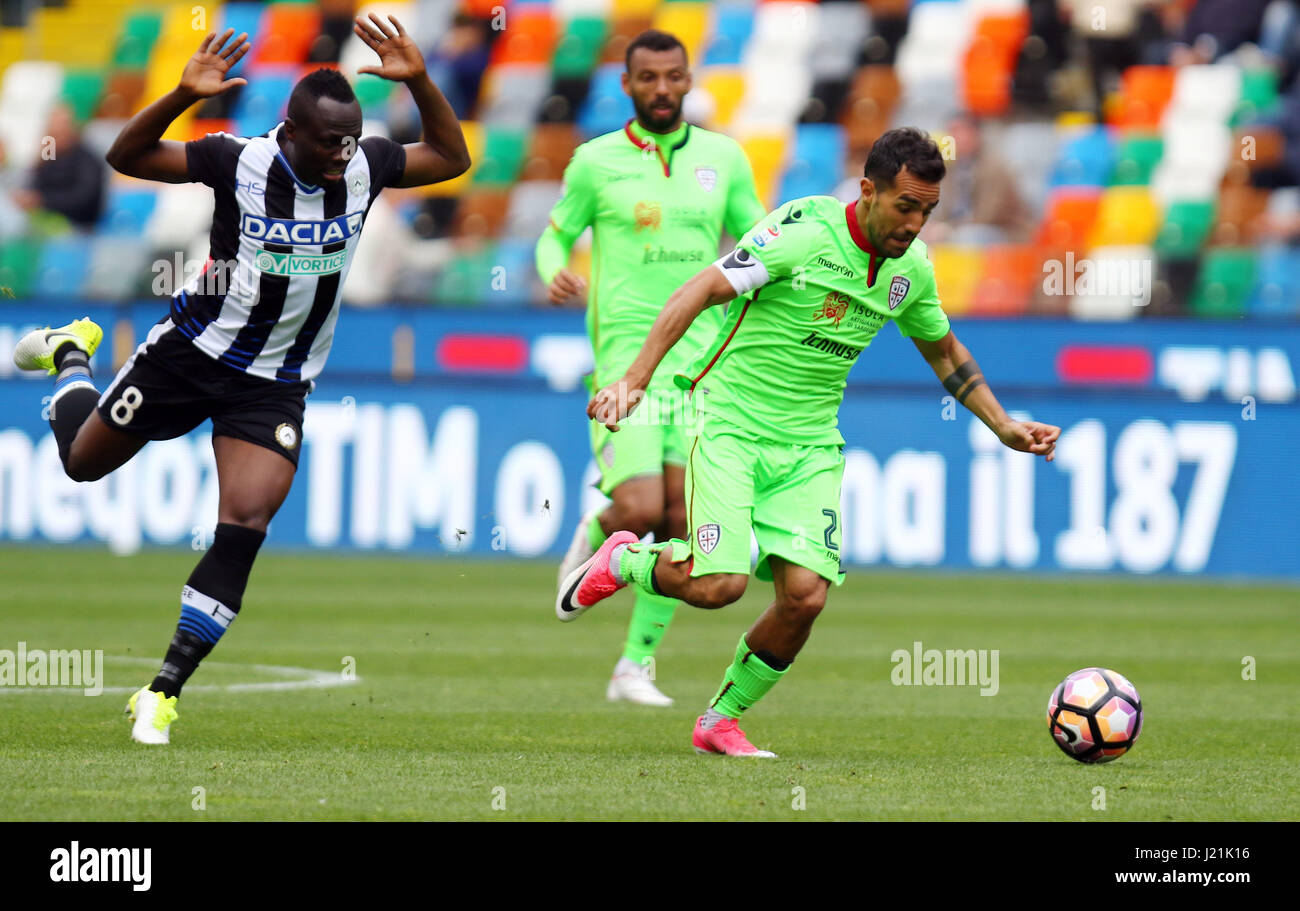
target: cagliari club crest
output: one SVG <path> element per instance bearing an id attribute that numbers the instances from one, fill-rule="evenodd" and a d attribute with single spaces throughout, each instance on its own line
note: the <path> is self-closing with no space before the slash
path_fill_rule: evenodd
<path id="1" fill-rule="evenodd" d="M 695 169 L 695 174 L 700 185 L 706 192 L 712 192 L 716 186 L 717 180 L 717 171 L 714 167 L 708 166 L 697 166 Z"/>
<path id="2" fill-rule="evenodd" d="M 717 545 L 720 539 L 720 526 L 715 523 L 698 526 L 697 533 L 697 541 L 702 551 L 706 554 L 711 553 Z"/>
<path id="3" fill-rule="evenodd" d="M 910 289 L 910 280 L 904 276 L 894 276 L 891 282 L 888 299 L 889 301 L 889 309 L 894 311 L 904 299 Z"/>

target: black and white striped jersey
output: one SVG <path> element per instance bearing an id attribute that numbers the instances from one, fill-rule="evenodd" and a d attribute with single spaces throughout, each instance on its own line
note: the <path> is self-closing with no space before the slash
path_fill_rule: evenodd
<path id="1" fill-rule="evenodd" d="M 215 190 L 215 205 L 208 263 L 172 299 L 171 320 L 204 353 L 244 373 L 282 382 L 310 381 L 319 374 L 328 356 L 337 320 L 341 290 L 368 210 L 380 191 L 400 179 L 405 167 L 404 146 L 383 137 L 364 137 L 346 166 L 342 180 L 322 186 L 306 186 L 293 173 L 277 142 L 282 124 L 263 136 L 246 139 L 219 132 L 186 144 L 189 176 Z"/>

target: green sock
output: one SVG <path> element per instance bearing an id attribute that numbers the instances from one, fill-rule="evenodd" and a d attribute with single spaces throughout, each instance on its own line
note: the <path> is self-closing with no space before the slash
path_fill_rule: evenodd
<path id="1" fill-rule="evenodd" d="M 618 573 L 627 583 L 636 585 L 640 590 L 650 595 L 662 597 L 662 593 L 655 589 L 652 579 L 653 571 L 661 551 L 668 548 L 671 562 L 680 562 L 690 557 L 690 545 L 681 539 L 672 539 L 668 542 L 645 545 L 634 543 L 622 547 L 617 569 Z"/>
<path id="2" fill-rule="evenodd" d="M 676 598 L 647 593 L 638 589 L 636 595 L 623 656 L 636 663 L 641 664 L 654 654 L 669 626 L 679 603 Z"/>
<path id="3" fill-rule="evenodd" d="M 597 515 L 593 515 L 588 525 L 588 535 L 589 543 L 593 551 L 598 550 L 608 537 L 602 528 Z"/>
<path id="4" fill-rule="evenodd" d="M 742 634 L 733 662 L 725 673 L 723 682 L 710 707 L 718 713 L 731 718 L 738 718 L 761 699 L 787 672 L 789 668 L 780 671 L 774 670 L 749 649 Z"/>

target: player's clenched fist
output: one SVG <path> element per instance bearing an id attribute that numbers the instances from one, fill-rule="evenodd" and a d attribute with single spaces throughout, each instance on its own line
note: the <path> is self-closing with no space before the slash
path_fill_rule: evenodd
<path id="1" fill-rule="evenodd" d="M 998 429 L 998 436 L 1004 444 L 1015 450 L 1045 456 L 1046 461 L 1053 461 L 1055 444 L 1062 431 L 1059 427 L 1038 422 L 1028 421 L 1011 421 Z"/>
<path id="2" fill-rule="evenodd" d="M 586 282 L 581 276 L 567 269 L 561 269 L 554 277 L 548 287 L 547 292 L 548 302 L 554 305 L 562 305 L 579 298 L 586 292 Z"/>
<path id="3" fill-rule="evenodd" d="M 624 378 L 601 389 L 590 401 L 587 408 L 588 417 L 603 424 L 611 431 L 619 431 L 618 422 L 629 415 L 645 397 L 644 384 L 633 383 Z"/>

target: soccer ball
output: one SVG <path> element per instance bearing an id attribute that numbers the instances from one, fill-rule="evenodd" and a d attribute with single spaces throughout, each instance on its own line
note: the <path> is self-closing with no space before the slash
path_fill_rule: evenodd
<path id="1" fill-rule="evenodd" d="M 1093 667 L 1072 672 L 1055 688 L 1050 697 L 1047 712 L 1050 732 L 1057 745 L 1070 757 L 1084 763 L 1098 763 L 1112 761 L 1130 750 L 1140 734 L 1142 725 L 1142 704 L 1136 688 L 1122 675 L 1112 670 Z"/>

